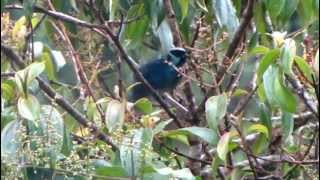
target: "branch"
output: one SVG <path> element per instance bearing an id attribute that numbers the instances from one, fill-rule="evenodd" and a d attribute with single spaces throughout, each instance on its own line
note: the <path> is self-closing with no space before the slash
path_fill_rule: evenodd
<path id="1" fill-rule="evenodd" d="M 101 140 L 105 142 L 109 145 L 111 146 L 114 151 L 118 149 L 117 148 L 116 146 L 112 141 L 110 137 L 109 137 L 98 129 L 94 124 L 88 121 L 87 120 L 84 115 L 83 115 L 76 109 L 72 107 L 72 105 L 59 94 L 55 92 L 53 88 L 45 81 L 42 78 L 38 77 L 36 78 L 39 84 L 39 87 L 51 98 L 60 106 L 70 114 L 77 122 L 86 127 Z M 22 69 L 26 66 L 21 57 L 16 54 L 11 48 L 5 45 L 1 44 L 1 50 L 4 54 L 6 56 L 12 60 L 15 63 Z"/>
<path id="2" fill-rule="evenodd" d="M 234 36 L 230 44 L 222 62 L 223 66 L 218 70 L 217 75 L 217 82 L 218 82 L 223 79 L 223 77 L 225 73 L 230 66 L 230 65 L 233 60 L 232 60 L 236 53 L 241 40 L 245 34 L 246 33 L 246 29 L 248 26 L 253 16 L 253 12 L 254 2 L 256 0 L 248 0 L 247 2 L 247 6 L 244 12 L 243 18 L 239 26 L 234 34 Z"/>
<path id="3" fill-rule="evenodd" d="M 143 76 L 141 72 L 139 71 L 135 61 L 130 57 L 128 55 L 124 49 L 116 35 L 115 36 L 109 27 L 108 24 L 104 25 L 98 25 L 92 24 L 87 22 L 68 15 L 59 12 L 46 10 L 43 8 L 35 6 L 35 12 L 45 13 L 46 14 L 59 20 L 60 20 L 78 25 L 84 27 L 90 28 L 91 29 L 103 37 L 108 41 L 109 41 L 109 37 L 113 42 L 118 49 L 121 55 L 129 66 L 133 72 L 134 72 L 138 79 L 140 81 L 144 84 L 151 93 L 152 95 L 159 103 L 164 109 L 167 113 L 174 121 L 178 127 L 183 127 L 181 123 L 180 123 L 175 115 L 170 109 L 163 99 L 157 92 L 147 81 Z M 21 8 L 23 7 L 14 5 L 12 6 L 6 6 L 6 8 L 17 9 L 23 9 Z M 104 32 L 101 32 L 102 29 Z M 104 34 L 105 31 L 106 34 Z"/>
<path id="4" fill-rule="evenodd" d="M 316 106 L 309 100 L 311 99 L 309 94 L 308 94 L 300 83 L 296 80 L 288 76 L 286 76 L 287 79 L 291 85 L 292 85 L 293 89 L 303 101 L 307 108 L 318 118 L 319 118 L 319 115 L 317 109 L 313 106 Z"/>

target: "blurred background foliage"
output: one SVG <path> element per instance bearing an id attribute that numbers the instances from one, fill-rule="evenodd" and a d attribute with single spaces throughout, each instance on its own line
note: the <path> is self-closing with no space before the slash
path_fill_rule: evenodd
<path id="1" fill-rule="evenodd" d="M 184 47 L 190 55 L 184 73 L 183 80 L 170 95 L 182 105 L 189 108 L 190 102 L 185 90 L 186 84 L 190 83 L 196 107 L 205 101 L 205 109 L 196 115 L 200 120 L 199 124 L 192 122 L 190 114 L 185 114 L 174 108 L 176 115 L 184 124 L 185 128 L 176 128 L 156 101 L 146 99 L 142 99 L 132 104 L 126 102 L 125 95 L 133 81 L 133 72 L 122 58 L 112 39 L 103 37 L 90 28 L 53 17 L 41 8 L 68 15 L 92 24 L 106 24 L 118 37 L 127 54 L 134 59 L 137 64 L 143 64 L 153 59 L 163 57 L 173 45 L 174 37 L 165 13 L 163 0 L 43 0 L 1 0 L 1 44 L 9 46 L 22 57 L 28 67 L 20 69 L 1 51 L 1 178 L 10 179 L 18 177 L 26 179 L 70 179 L 127 179 L 134 177 L 145 179 L 201 179 L 223 177 L 232 179 L 251 178 L 256 176 L 248 163 L 243 162 L 249 159 L 246 151 L 250 150 L 254 156 L 283 155 L 292 159 L 277 159 L 262 167 L 272 175 L 286 179 L 315 176 L 316 167 L 312 164 L 305 166 L 291 161 L 318 160 L 318 116 L 319 40 L 319 0 L 254 0 L 253 16 L 233 63 L 219 89 L 220 93 L 210 97 L 206 97 L 228 48 L 241 22 L 248 0 L 171 0 L 172 5 Z M 76 119 L 57 104 L 40 89 L 37 75 L 49 83 L 62 97 L 112 139 L 119 149 L 115 151 L 94 136 L 89 130 L 78 124 Z M 87 78 L 87 82 L 93 93 L 94 99 L 79 74 L 79 67 L 73 53 L 77 54 Z M 240 143 L 242 137 L 254 134 L 260 135 L 248 147 Z M 192 143 L 196 138 L 201 150 L 205 157 L 199 162 L 189 157 L 200 158 L 196 155 L 198 147 Z M 227 92 L 230 82 L 241 71 L 239 82 L 231 92 Z M 237 126 L 228 129 L 224 121 L 234 115 Z M 248 96 L 250 97 L 248 103 L 239 114 L 233 114 Z M 305 92 L 310 96 L 303 100 L 298 92 Z M 311 111 L 304 101 L 312 101 Z M 259 175 L 267 177 L 268 173 L 259 171 Z M 294 86 L 291 81 L 297 82 L 298 86 Z M 317 111 L 312 113 L 312 107 Z M 240 131 L 235 130 L 239 125 Z"/>

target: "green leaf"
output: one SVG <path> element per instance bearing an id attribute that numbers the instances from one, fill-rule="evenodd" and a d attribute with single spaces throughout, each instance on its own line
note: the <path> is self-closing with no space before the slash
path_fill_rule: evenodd
<path id="1" fill-rule="evenodd" d="M 228 98 L 226 94 L 220 94 L 222 95 L 214 96 L 211 97 L 206 101 L 205 108 L 206 117 L 209 127 L 212 129 L 216 131 L 218 130 L 218 126 L 220 121 L 225 115 L 227 108 Z"/>
<path id="2" fill-rule="evenodd" d="M 297 104 L 296 99 L 292 92 L 286 87 L 283 84 L 283 73 L 280 72 L 279 69 L 276 65 L 271 65 L 264 74 L 263 77 L 263 81 L 265 93 L 267 98 L 271 105 L 275 106 L 278 105 L 282 108 L 281 109 L 285 111 L 295 113 Z"/>
<path id="3" fill-rule="evenodd" d="M 236 15 L 236 11 L 233 5 L 231 0 L 213 0 L 212 7 L 215 13 L 215 16 L 220 27 L 226 27 L 228 31 L 229 35 L 229 39 L 231 39 L 233 36 L 235 32 L 237 27 L 238 27 L 239 23 L 238 17 Z"/>
<path id="4" fill-rule="evenodd" d="M 29 94 L 28 96 L 24 97 L 19 97 L 17 107 L 18 109 L 18 113 L 24 118 L 33 121 L 39 118 L 40 112 L 40 105 L 37 99 L 33 95 Z"/>
<path id="5" fill-rule="evenodd" d="M 228 151 L 228 148 L 231 136 L 230 132 L 227 132 L 223 134 L 220 139 L 217 146 L 217 154 L 220 159 L 225 162 L 226 162 L 227 155 Z"/>
<path id="6" fill-rule="evenodd" d="M 178 0 L 178 2 L 180 6 L 181 12 L 182 10 L 182 14 L 181 23 L 188 14 L 189 6 L 189 0 Z"/>
<path id="7" fill-rule="evenodd" d="M 15 99 L 15 90 L 14 81 L 10 80 L 4 80 L 6 81 L 2 81 L 1 86 L 1 97 L 2 97 L 9 101 L 13 99 L 14 97 Z"/>
<path id="8" fill-rule="evenodd" d="M 275 81 L 274 82 L 274 95 L 278 103 L 283 111 L 294 113 L 296 112 L 297 104 L 296 99 L 294 95 L 287 87 L 283 85 L 283 74 L 279 72 L 276 77 Z"/>
<path id="9" fill-rule="evenodd" d="M 312 23 L 317 17 L 318 20 L 318 14 L 317 16 L 315 15 L 319 13 L 317 12 L 316 11 L 316 6 L 315 2 L 318 0 L 302 0 L 304 1 L 299 1 L 298 10 L 297 8 L 300 17 L 301 17 L 303 25 L 306 27 Z"/>
<path id="10" fill-rule="evenodd" d="M 124 32 L 125 38 L 132 42 L 137 41 L 141 41 L 144 37 L 146 32 L 149 25 L 149 20 L 148 16 L 145 16 L 144 13 L 144 4 L 142 3 L 140 4 L 139 4 L 131 6 L 128 12 L 127 19 L 126 17 L 127 21 L 129 19 L 140 17 L 140 18 L 124 26 Z"/>
<path id="11" fill-rule="evenodd" d="M 281 48 L 281 53 L 280 58 L 282 67 L 284 72 L 289 75 L 293 75 L 292 68 L 292 67 L 294 60 L 295 55 L 296 57 L 296 48 L 295 41 L 292 39 L 286 39 L 284 43 L 282 50 Z"/>
<path id="12" fill-rule="evenodd" d="M 267 69 L 271 64 L 275 62 L 280 54 L 280 49 L 277 48 L 277 49 L 270 50 L 270 51 L 266 53 L 264 57 L 260 60 L 259 66 L 257 72 L 258 79 L 256 80 L 259 82 L 261 81 L 262 77 Z"/>
<path id="13" fill-rule="evenodd" d="M 121 167 L 117 166 L 111 166 L 107 167 L 96 167 L 95 170 L 98 175 L 105 176 L 118 177 L 122 177 L 127 176 L 127 174 L 125 170 Z"/>
<path id="14" fill-rule="evenodd" d="M 44 51 L 41 57 L 41 61 L 45 63 L 45 71 L 47 75 L 49 80 L 56 80 L 56 74 L 55 67 L 53 63 L 53 60 L 52 60 L 50 52 Z"/>
<path id="15" fill-rule="evenodd" d="M 251 132 L 258 132 L 264 134 L 268 139 L 269 137 L 269 132 L 267 127 L 261 124 L 254 124 L 250 126 L 248 130 L 249 134 Z"/>
<path id="16" fill-rule="evenodd" d="M 169 131 L 164 132 L 163 134 L 167 136 L 176 135 L 190 135 L 192 134 L 199 137 L 203 140 L 207 142 L 212 145 L 216 145 L 218 141 L 218 136 L 216 132 L 211 129 L 199 127 L 192 126 L 194 127 L 189 127 L 175 130 Z"/>
<path id="17" fill-rule="evenodd" d="M 258 55 L 262 54 L 263 55 L 269 52 L 270 50 L 270 49 L 264 46 L 257 46 L 253 48 L 249 53 L 251 55 Z"/>
<path id="18" fill-rule="evenodd" d="M 24 1 L 23 2 L 23 6 L 24 12 L 26 17 L 30 17 L 31 18 L 33 11 L 33 7 L 35 3 L 35 0 L 26 0 Z"/>
<path id="19" fill-rule="evenodd" d="M 299 0 L 285 0 L 285 3 L 283 7 L 279 16 L 280 20 L 281 19 L 283 23 L 287 22 L 296 10 L 299 2 Z"/>
<path id="20" fill-rule="evenodd" d="M 208 10 L 205 3 L 205 0 L 196 0 L 196 5 L 205 12 L 208 12 Z"/>
<path id="21" fill-rule="evenodd" d="M 295 56 L 294 60 L 300 71 L 302 72 L 303 76 L 307 78 L 309 82 L 312 82 L 313 81 L 312 77 L 313 73 L 312 69 L 306 61 L 306 60 L 298 56 Z"/>
<path id="22" fill-rule="evenodd" d="M 123 138 L 123 140 L 119 143 L 120 145 L 120 159 L 122 167 L 126 170 L 126 173 L 130 176 L 134 176 L 138 175 L 138 171 L 139 173 L 142 167 L 143 169 L 143 164 L 146 164 L 151 162 L 150 156 L 146 156 L 147 149 L 148 150 L 151 146 L 153 137 L 152 130 L 150 129 L 137 129 L 132 131 L 129 135 L 129 136 Z"/>
<path id="23" fill-rule="evenodd" d="M 125 115 L 125 109 L 124 104 L 116 100 L 111 100 L 108 105 L 107 108 L 105 115 L 105 122 L 109 131 L 111 132 L 116 130 L 122 127 L 124 121 Z"/>
<path id="24" fill-rule="evenodd" d="M 291 113 L 287 112 L 283 112 L 281 120 L 282 120 L 282 129 L 284 140 L 285 140 L 292 134 L 294 126 L 294 122 L 293 115 Z"/>
<path id="25" fill-rule="evenodd" d="M 24 69 L 19 71 L 15 74 L 16 83 L 19 91 L 26 94 L 28 86 L 30 86 L 32 81 L 39 75 L 42 73 L 45 68 L 45 66 L 44 62 L 35 62 L 31 64 Z"/>
<path id="26" fill-rule="evenodd" d="M 153 112 L 153 107 L 151 102 L 146 98 L 142 98 L 140 99 L 137 101 L 136 101 L 134 105 L 137 109 L 138 110 L 143 113 L 145 114 L 149 114 Z"/>
<path id="27" fill-rule="evenodd" d="M 273 133 L 271 132 L 272 128 L 271 115 L 270 109 L 264 104 L 261 104 L 259 108 L 260 118 L 261 123 L 268 128 L 268 129 L 269 134 Z"/>
<path id="28" fill-rule="evenodd" d="M 249 92 L 244 89 L 238 88 L 233 92 L 232 96 L 239 97 L 243 96 L 249 94 L 247 93 Z"/>
<path id="29" fill-rule="evenodd" d="M 281 11 L 283 8 L 285 4 L 285 0 L 264 0 L 264 2 L 266 5 L 266 7 L 269 12 L 269 13 L 273 20 L 274 19 L 281 13 Z"/>

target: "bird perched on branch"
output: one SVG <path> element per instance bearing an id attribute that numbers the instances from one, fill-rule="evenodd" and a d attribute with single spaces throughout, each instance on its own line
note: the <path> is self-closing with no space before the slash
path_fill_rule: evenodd
<path id="1" fill-rule="evenodd" d="M 162 91 L 166 91 L 174 89 L 178 83 L 181 78 L 181 76 L 177 70 L 177 68 L 181 67 L 185 64 L 187 55 L 185 49 L 181 48 L 171 48 L 167 55 L 162 58 L 151 61 L 139 67 L 140 72 L 142 73 L 144 77 L 150 84 L 154 89 Z M 129 101 L 134 102 L 141 98 L 150 96 L 151 94 L 150 90 L 141 82 L 135 77 L 136 83 L 129 89 L 128 98 Z"/>

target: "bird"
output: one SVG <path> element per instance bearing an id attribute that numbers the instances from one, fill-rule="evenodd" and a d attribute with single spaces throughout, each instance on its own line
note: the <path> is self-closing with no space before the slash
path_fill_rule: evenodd
<path id="1" fill-rule="evenodd" d="M 150 85 L 156 90 L 163 92 L 173 90 L 177 85 L 181 78 L 181 76 L 177 69 L 183 66 L 186 62 L 187 54 L 185 49 L 179 47 L 175 47 L 170 49 L 167 55 L 166 55 L 161 58 L 154 60 L 152 60 L 147 63 L 142 65 L 138 68 L 139 70 Z M 151 94 L 150 90 L 141 82 L 140 82 L 136 76 L 134 77 L 135 83 L 129 88 L 128 97 L 129 102 L 135 102 L 141 98 L 150 96 Z"/>

